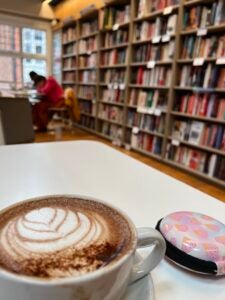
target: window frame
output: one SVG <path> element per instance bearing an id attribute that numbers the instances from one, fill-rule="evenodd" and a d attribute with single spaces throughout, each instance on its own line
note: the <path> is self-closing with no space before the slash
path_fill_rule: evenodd
<path id="1" fill-rule="evenodd" d="M 20 51 L 18 52 L 12 51 L 8 51 L 0 50 L 0 56 L 10 57 L 15 58 L 19 58 L 21 61 L 21 66 L 22 86 L 26 85 L 24 82 L 23 65 L 23 59 L 40 59 L 46 61 L 46 75 L 50 75 L 52 71 L 52 61 L 51 57 L 52 49 L 52 35 L 51 24 L 50 20 L 36 20 L 32 18 L 26 17 L 19 17 L 8 14 L 4 14 L 0 12 L 0 24 L 12 26 L 19 27 L 20 33 Z M 25 53 L 23 52 L 22 29 L 27 28 L 44 31 L 46 32 L 46 55 L 38 54 L 33 54 Z M 0 81 L 0 83 L 12 83 L 7 81 Z"/>

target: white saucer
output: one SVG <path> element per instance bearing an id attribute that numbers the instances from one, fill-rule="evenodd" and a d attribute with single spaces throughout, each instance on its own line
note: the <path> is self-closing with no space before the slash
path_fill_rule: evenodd
<path id="1" fill-rule="evenodd" d="M 154 300 L 154 287 L 151 275 L 150 274 L 128 286 L 128 288 L 125 294 L 122 298 L 121 300 Z"/>

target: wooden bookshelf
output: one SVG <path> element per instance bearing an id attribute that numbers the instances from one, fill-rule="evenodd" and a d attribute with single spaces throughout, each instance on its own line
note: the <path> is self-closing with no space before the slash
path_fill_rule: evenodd
<path id="1" fill-rule="evenodd" d="M 118 143 L 140 153 L 186 171 L 196 176 L 201 177 L 219 185 L 225 186 L 225 181 L 199 170 L 177 162 L 175 158 L 171 158 L 171 146 L 175 152 L 181 146 L 205 155 L 213 155 L 220 158 L 225 156 L 225 150 L 208 145 L 194 144 L 188 140 L 180 139 L 175 139 L 176 145 L 172 145 L 174 125 L 176 121 L 189 123 L 198 122 L 203 123 L 207 126 L 225 127 L 225 118 L 178 110 L 182 97 L 192 95 L 201 100 L 204 94 L 210 98 L 213 94 L 217 100 L 224 99 L 225 91 L 225 85 L 190 84 L 182 83 L 182 74 L 184 67 L 191 68 L 206 68 L 202 74 L 203 78 L 209 65 L 216 66 L 221 70 L 225 68 L 225 59 L 218 64 L 218 56 L 215 52 L 209 56 L 205 51 L 203 56 L 195 50 L 194 54 L 184 56 L 184 50 L 188 44 L 187 40 L 191 38 L 196 43 L 197 39 L 210 39 L 214 36 L 219 37 L 225 34 L 225 23 L 208 23 L 200 28 L 187 26 L 184 16 L 192 9 L 194 14 L 195 6 L 205 6 L 209 8 L 216 2 L 212 0 L 182 0 L 167 7 L 158 9 L 154 7 L 152 1 L 145 1 L 146 7 L 139 9 L 139 0 L 108 0 L 103 8 L 90 12 L 86 15 L 82 15 L 76 23 L 77 37 L 70 41 L 64 41 L 62 47 L 77 43 L 77 53 L 72 54 L 63 52 L 63 60 L 73 57 L 77 58 L 77 67 L 63 67 L 63 74 L 70 72 L 76 72 L 76 81 L 78 99 L 81 105 L 81 122 L 78 127 L 114 142 Z M 97 48 L 91 51 L 80 51 L 78 43 L 97 37 Z M 86 33 L 82 33 L 81 27 L 83 23 L 91 22 L 94 18 L 99 20 L 99 29 Z M 142 92 L 156 99 L 157 105 L 152 107 L 148 102 L 144 110 L 138 101 Z M 153 36 L 141 36 L 141 26 L 148 26 L 145 24 L 155 24 Z M 96 52 L 98 62 L 92 66 L 80 64 L 80 58 L 87 59 Z M 123 15 L 121 20 L 113 20 L 112 16 L 118 9 L 125 12 L 129 12 L 129 20 Z M 88 72 L 96 72 L 96 81 L 92 82 L 89 78 L 83 82 L 81 74 L 88 76 Z M 154 152 L 153 147 L 149 151 L 148 136 L 154 139 L 154 143 L 158 144 Z M 153 80 L 136 80 L 142 69 L 147 72 L 142 76 Z M 64 86 L 71 86 L 73 81 L 63 79 Z M 126 51 L 126 61 L 120 60 L 117 57 L 122 57 Z M 197 61 L 204 57 L 203 62 L 196 66 Z M 162 75 L 157 82 L 156 78 L 161 71 Z M 113 54 L 118 59 L 113 60 Z M 106 19 L 112 13 L 111 18 Z M 160 24 L 163 24 L 160 32 Z M 165 24 L 169 24 L 167 30 Z M 87 94 L 83 90 L 87 88 Z M 94 89 L 94 93 L 89 92 Z M 161 103 L 162 99 L 166 101 Z"/>
<path id="2" fill-rule="evenodd" d="M 99 70 L 98 66 L 99 62 L 99 19 L 99 11 L 95 7 L 88 9 L 81 12 L 81 16 L 78 20 L 78 29 L 79 33 L 78 42 L 78 61 L 77 80 L 77 84 L 78 88 L 77 93 L 81 114 L 81 118 L 80 123 L 81 128 L 91 130 L 91 132 L 96 132 L 96 118 L 97 106 L 96 102 L 98 97 L 98 92 L 99 76 L 98 74 Z"/>
<path id="3" fill-rule="evenodd" d="M 64 88 L 66 88 L 71 87 L 76 89 L 76 85 L 75 84 L 76 80 L 77 60 L 77 23 L 75 19 L 71 19 L 69 22 L 65 23 L 62 29 L 62 84 Z"/>

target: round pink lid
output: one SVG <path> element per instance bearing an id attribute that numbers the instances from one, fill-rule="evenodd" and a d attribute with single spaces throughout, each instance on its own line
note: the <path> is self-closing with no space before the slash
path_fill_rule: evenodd
<path id="1" fill-rule="evenodd" d="M 217 220 L 205 215 L 199 213 L 191 212 L 176 212 L 169 215 L 162 220 L 160 224 L 160 230 L 166 239 L 177 248 L 188 254 L 192 256 L 203 260 L 215 262 L 217 266 L 217 274 L 225 274 L 225 225 Z"/>

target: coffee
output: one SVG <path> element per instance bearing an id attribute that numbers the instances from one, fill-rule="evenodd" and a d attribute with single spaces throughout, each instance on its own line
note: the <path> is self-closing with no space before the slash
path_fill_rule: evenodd
<path id="1" fill-rule="evenodd" d="M 52 279 L 78 276 L 92 272 L 100 268 L 113 263 L 125 254 L 131 248 L 132 234 L 129 225 L 125 218 L 115 210 L 101 203 L 89 200 L 66 197 L 50 197 L 40 200 L 21 203 L 2 213 L 0 217 L 0 267 L 16 274 L 30 276 L 42 279 Z"/>

